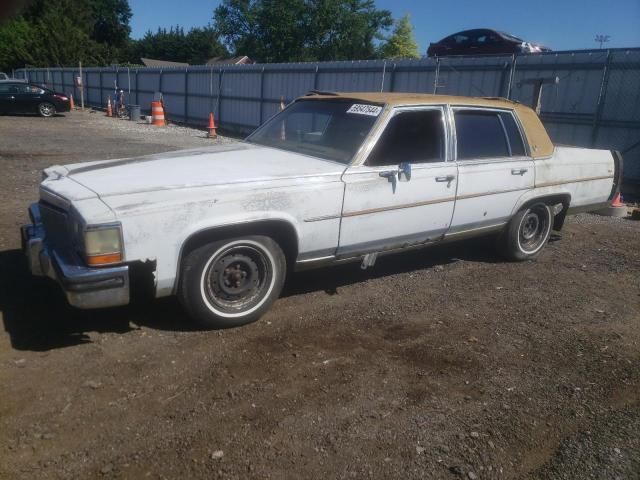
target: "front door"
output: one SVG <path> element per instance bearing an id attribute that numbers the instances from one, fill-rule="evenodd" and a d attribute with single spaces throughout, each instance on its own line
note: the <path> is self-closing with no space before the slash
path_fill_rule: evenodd
<path id="1" fill-rule="evenodd" d="M 343 257 L 424 243 L 442 238 L 450 226 L 454 206 L 457 181 L 457 168 L 454 162 L 449 161 L 448 135 L 445 126 L 445 107 L 413 107 L 396 109 L 372 151 L 363 165 L 349 167 L 343 175 L 345 190 L 338 255 Z"/>
<path id="2" fill-rule="evenodd" d="M 512 112 L 507 110 L 455 107 L 453 111 L 456 132 L 457 158 L 459 179 L 455 211 L 449 235 L 454 235 L 473 230 L 495 228 L 504 225 L 510 218 L 514 206 L 522 195 L 534 187 L 535 173 L 533 160 L 528 156 L 519 127 Z"/>
<path id="3" fill-rule="evenodd" d="M 0 83 L 0 112 L 7 113 L 14 113 L 16 110 L 16 101 L 17 89 L 15 84 L 5 83 Z"/>

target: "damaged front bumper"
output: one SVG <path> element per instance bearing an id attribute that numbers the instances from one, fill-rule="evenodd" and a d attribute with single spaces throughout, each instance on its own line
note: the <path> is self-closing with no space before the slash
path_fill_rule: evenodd
<path id="1" fill-rule="evenodd" d="M 33 275 L 49 277 L 57 281 L 65 292 L 68 302 L 75 307 L 83 309 L 101 308 L 125 305 L 129 303 L 130 297 L 129 267 L 125 265 L 110 267 L 92 268 L 85 266 L 78 254 L 71 249 L 67 250 L 55 249 L 47 244 L 45 229 L 40 217 L 40 212 L 38 204 L 34 204 L 28 209 L 32 223 L 21 227 L 22 246 L 27 258 L 30 270 Z"/>

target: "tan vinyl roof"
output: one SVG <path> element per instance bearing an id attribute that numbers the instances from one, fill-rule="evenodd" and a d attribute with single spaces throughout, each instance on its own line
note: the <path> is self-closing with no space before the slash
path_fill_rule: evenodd
<path id="1" fill-rule="evenodd" d="M 357 101 L 382 104 L 390 106 L 433 105 L 471 106 L 501 108 L 514 110 L 520 120 L 529 144 L 532 157 L 537 158 L 547 157 L 553 154 L 554 146 L 537 114 L 528 106 L 503 98 L 475 97 L 392 92 L 330 92 L 313 94 L 303 98 L 308 99 L 333 99 L 340 98 Z"/>

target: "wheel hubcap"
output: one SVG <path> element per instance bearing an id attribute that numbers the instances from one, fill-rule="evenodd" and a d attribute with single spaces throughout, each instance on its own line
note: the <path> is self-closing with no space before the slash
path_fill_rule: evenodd
<path id="1" fill-rule="evenodd" d="M 203 273 L 202 281 L 203 291 L 208 301 L 212 307 L 226 313 L 236 313 L 248 310 L 261 302 L 269 288 L 273 274 L 273 269 L 264 252 L 254 246 L 239 244 L 219 251 L 209 262 Z"/>
<path id="2" fill-rule="evenodd" d="M 522 234 L 525 239 L 528 240 L 534 237 L 538 229 L 539 223 L 540 223 L 536 214 L 529 213 L 526 217 L 524 221 Z"/>
<path id="3" fill-rule="evenodd" d="M 549 232 L 550 222 L 550 214 L 547 206 L 543 204 L 539 204 L 531 207 L 526 213 L 522 219 L 519 231 L 519 245 L 521 250 L 528 254 L 535 253 L 545 242 Z"/>
<path id="4" fill-rule="evenodd" d="M 231 258 L 225 257 L 219 263 L 223 269 L 219 271 L 219 277 L 218 281 L 221 291 L 228 295 L 239 295 L 258 285 L 259 281 L 259 270 L 257 264 L 249 257 L 245 255 L 233 255 Z"/>
<path id="5" fill-rule="evenodd" d="M 50 115 L 51 113 L 51 107 L 47 105 L 42 105 L 40 108 L 41 111 L 43 115 Z"/>

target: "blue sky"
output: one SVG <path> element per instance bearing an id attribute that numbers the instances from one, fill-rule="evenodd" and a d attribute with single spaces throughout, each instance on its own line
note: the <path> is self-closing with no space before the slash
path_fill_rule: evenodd
<path id="1" fill-rule="evenodd" d="M 377 6 L 391 11 L 396 18 L 410 14 L 421 52 L 425 52 L 429 42 L 436 41 L 454 32 L 475 27 L 485 27 L 503 30 L 533 42 L 541 42 L 555 50 L 597 48 L 594 38 L 596 34 L 607 34 L 611 36 L 610 47 L 640 47 L 640 0 L 501 0 L 441 0 L 437 1 L 399 0 L 376 0 Z M 132 23 L 133 36 L 139 39 L 146 31 L 178 24 L 186 28 L 206 25 L 211 22 L 213 9 L 221 2 L 214 0 L 153 0 L 129 0 L 133 13 Z"/>

